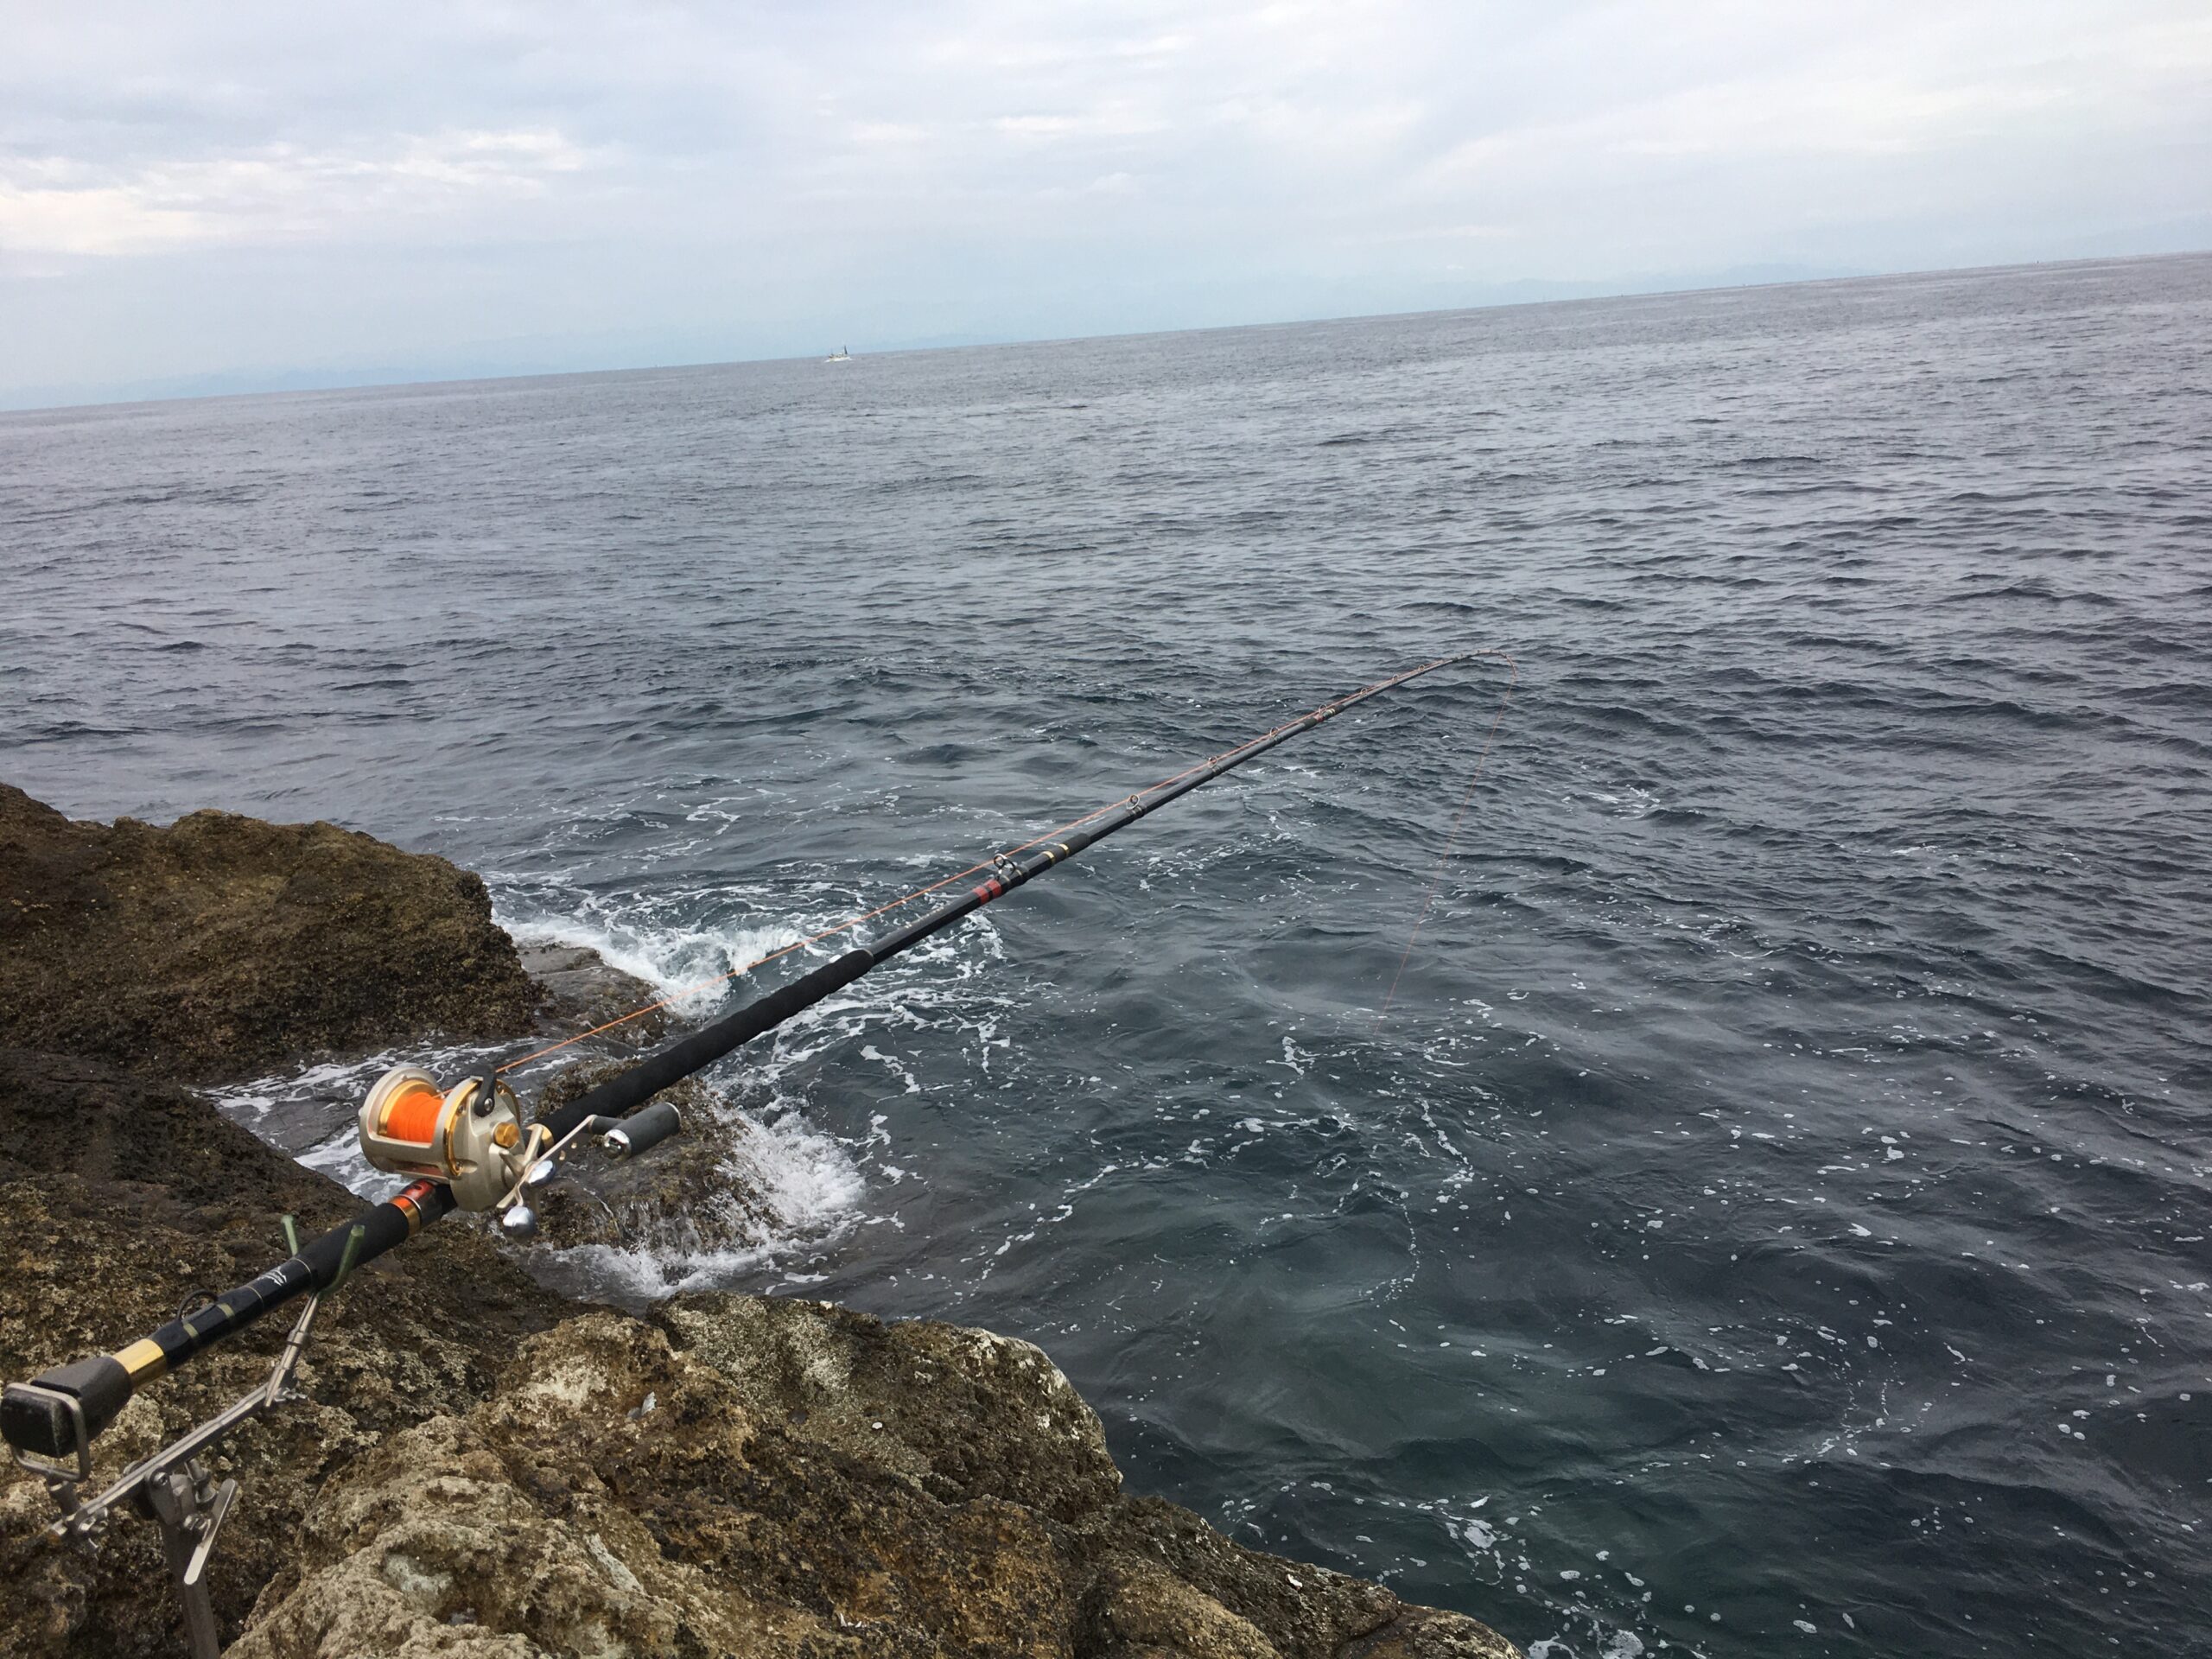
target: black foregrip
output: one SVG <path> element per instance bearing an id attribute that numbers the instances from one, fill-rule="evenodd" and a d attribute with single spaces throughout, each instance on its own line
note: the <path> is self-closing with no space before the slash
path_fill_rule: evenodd
<path id="1" fill-rule="evenodd" d="M 546 1115 L 541 1121 L 557 1140 L 593 1115 L 622 1117 L 661 1090 L 704 1068 L 751 1039 L 762 1034 L 861 976 L 874 965 L 876 958 L 868 949 L 855 949 L 743 1007 L 728 1016 L 656 1052 L 645 1060 Z"/>
<path id="2" fill-rule="evenodd" d="M 304 1293 L 330 1289 L 341 1275 L 405 1242 L 414 1230 L 406 1211 L 387 1201 L 306 1243 L 299 1254 L 219 1297 L 213 1302 L 156 1329 L 150 1339 L 161 1348 L 168 1369 L 173 1370 L 213 1344 L 237 1332 L 271 1309 Z M 436 1218 L 451 1209 L 450 1190 L 439 1185 L 429 1189 L 434 1197 L 417 1205 L 424 1221 Z"/>

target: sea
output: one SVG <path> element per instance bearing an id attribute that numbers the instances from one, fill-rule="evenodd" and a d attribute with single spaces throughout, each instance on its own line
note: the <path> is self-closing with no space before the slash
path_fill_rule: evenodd
<path id="1" fill-rule="evenodd" d="M 1102 804 L 1357 685 L 1455 651 L 1501 652 L 1367 703 L 1103 842 L 713 1071 L 732 1177 L 760 1188 L 769 1233 L 738 1245 L 541 1253 L 562 1281 L 624 1300 L 721 1286 L 982 1325 L 1041 1344 L 1098 1410 L 1130 1488 L 1185 1503 L 1236 1540 L 1482 1617 L 1541 1658 L 2212 1652 L 2212 255 L 1811 283 L 1107 340 L 0 414 L 0 777 L 75 816 L 168 820 L 200 807 L 345 824 L 478 870 L 523 940 L 576 943 L 674 992 Z M 272 1140 L 366 1187 L 348 1128 L 372 1065 L 255 1082 L 223 1098 Z M 684 998 L 702 1017 L 808 957 Z"/>

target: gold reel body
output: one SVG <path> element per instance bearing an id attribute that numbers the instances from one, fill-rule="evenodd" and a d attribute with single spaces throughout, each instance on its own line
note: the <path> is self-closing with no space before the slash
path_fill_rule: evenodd
<path id="1" fill-rule="evenodd" d="M 476 1211 L 493 1209 L 512 1191 L 526 1166 L 533 1137 L 522 1126 L 516 1096 L 503 1084 L 493 1084 L 489 1101 L 480 1101 L 486 1084 L 482 1077 L 469 1077 L 442 1092 L 429 1074 L 414 1068 L 399 1066 L 386 1073 L 372 1088 L 358 1114 L 360 1151 L 372 1166 L 395 1174 L 437 1180 L 451 1187 L 457 1208 Z"/>

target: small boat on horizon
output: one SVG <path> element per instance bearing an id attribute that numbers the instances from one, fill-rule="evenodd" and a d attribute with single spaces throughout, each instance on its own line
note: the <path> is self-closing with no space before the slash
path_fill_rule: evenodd
<path id="1" fill-rule="evenodd" d="M 841 346 L 837 351 L 823 360 L 830 363 L 843 363 L 852 360 L 848 346 Z"/>

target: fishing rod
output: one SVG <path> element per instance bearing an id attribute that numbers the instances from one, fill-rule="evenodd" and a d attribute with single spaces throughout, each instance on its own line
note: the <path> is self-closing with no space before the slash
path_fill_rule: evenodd
<path id="1" fill-rule="evenodd" d="M 312 1299 L 269 1386 L 245 1401 L 273 1405 L 318 1300 L 358 1268 L 397 1247 L 454 1210 L 494 1213 L 510 1236 L 532 1237 L 537 1223 L 527 1196 L 590 1135 L 616 1158 L 642 1154 L 681 1128 L 675 1106 L 653 1097 L 964 918 L 1160 808 L 1364 702 L 1445 668 L 1488 657 L 1518 672 L 1505 652 L 1481 649 L 1442 658 L 1362 688 L 982 862 L 800 942 L 812 944 L 950 887 L 959 888 L 918 916 L 763 994 L 527 1124 L 502 1072 L 582 1040 L 590 1031 L 447 1088 L 416 1068 L 394 1068 L 374 1084 L 357 1116 L 360 1151 L 374 1168 L 415 1178 L 402 1192 L 307 1243 L 283 1262 L 118 1351 L 54 1368 L 0 1395 L 0 1431 L 22 1465 L 47 1477 L 66 1513 L 56 1530 L 88 1531 L 62 1488 L 90 1477 L 90 1446 L 138 1390 L 277 1307 L 305 1294 Z"/>

